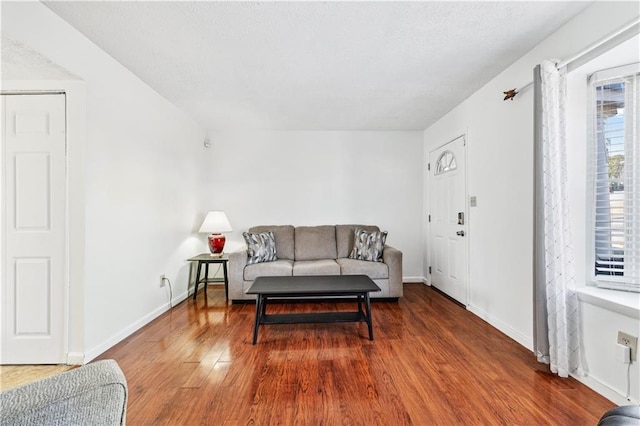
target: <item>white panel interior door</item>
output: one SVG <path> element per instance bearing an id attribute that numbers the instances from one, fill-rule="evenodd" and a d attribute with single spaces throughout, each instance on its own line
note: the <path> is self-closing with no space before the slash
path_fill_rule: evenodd
<path id="1" fill-rule="evenodd" d="M 429 181 L 430 201 L 430 252 L 431 284 L 448 295 L 466 306 L 468 302 L 467 256 L 466 223 L 466 179 L 465 138 L 462 136 L 430 153 L 430 177 Z"/>
<path id="2" fill-rule="evenodd" d="M 48 364 L 66 362 L 66 320 L 66 254 L 66 149 L 65 96 L 61 94 L 43 94 L 39 95 L 3 95 L 2 158 L 3 169 L 2 184 L 3 207 L 2 220 L 3 253 L 2 260 L 2 332 L 0 358 L 1 364 Z"/>

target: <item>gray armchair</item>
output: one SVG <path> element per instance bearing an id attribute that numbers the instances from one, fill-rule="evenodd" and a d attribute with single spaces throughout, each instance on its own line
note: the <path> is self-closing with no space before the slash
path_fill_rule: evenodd
<path id="1" fill-rule="evenodd" d="M 80 367 L 58 375 L 50 377 L 12 389 L 0 393 L 0 425 L 22 425 L 26 426 L 45 425 L 124 425 L 126 420 L 127 386 L 125 377 L 115 360 L 103 360 Z"/>

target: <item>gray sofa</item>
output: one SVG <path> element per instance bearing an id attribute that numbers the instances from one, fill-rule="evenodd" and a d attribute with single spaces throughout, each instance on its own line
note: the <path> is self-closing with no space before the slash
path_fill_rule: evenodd
<path id="1" fill-rule="evenodd" d="M 229 253 L 229 298 L 234 301 L 255 299 L 254 295 L 245 294 L 255 279 L 260 276 L 340 275 L 367 275 L 383 290 L 371 294 L 373 299 L 397 299 L 403 295 L 402 276 L 402 252 L 385 244 L 381 263 L 347 258 L 354 246 L 354 234 L 356 227 L 369 232 L 381 231 L 377 226 L 357 225 L 343 225 L 303 226 L 280 225 L 278 226 L 255 226 L 247 231 L 251 233 L 274 232 L 277 260 L 263 263 L 247 264 L 247 249 Z"/>
<path id="2" fill-rule="evenodd" d="M 126 420 L 127 386 L 125 377 L 115 360 L 103 360 L 80 367 L 58 375 L 50 377 L 18 387 L 0 393 L 0 424 L 16 426 L 57 425 L 94 425 L 99 426 L 124 425 Z"/>

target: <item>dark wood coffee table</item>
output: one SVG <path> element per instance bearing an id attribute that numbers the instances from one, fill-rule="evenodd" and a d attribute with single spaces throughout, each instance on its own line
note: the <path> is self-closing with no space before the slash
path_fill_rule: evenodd
<path id="1" fill-rule="evenodd" d="M 373 341 L 373 330 L 371 316 L 371 309 L 369 292 L 375 292 L 381 290 L 367 275 L 346 275 L 344 276 L 294 276 L 272 277 L 258 277 L 246 293 L 257 294 L 255 323 L 254 327 L 253 344 L 257 343 L 259 325 L 264 324 L 324 323 L 349 322 L 366 322 L 368 326 L 369 339 Z M 266 307 L 269 299 L 279 299 L 286 298 L 299 299 L 304 302 L 302 298 L 317 297 L 346 297 L 351 296 L 356 297 L 358 310 L 353 312 L 330 312 L 308 313 L 266 314 Z M 365 309 L 361 308 L 364 300 Z"/>

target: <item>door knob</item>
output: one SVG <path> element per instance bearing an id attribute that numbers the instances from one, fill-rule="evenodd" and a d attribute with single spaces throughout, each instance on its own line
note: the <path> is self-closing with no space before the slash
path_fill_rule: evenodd
<path id="1" fill-rule="evenodd" d="M 465 234 L 464 230 L 460 230 L 462 231 L 458 231 L 457 230 L 456 235 L 460 236 L 464 236 Z"/>

